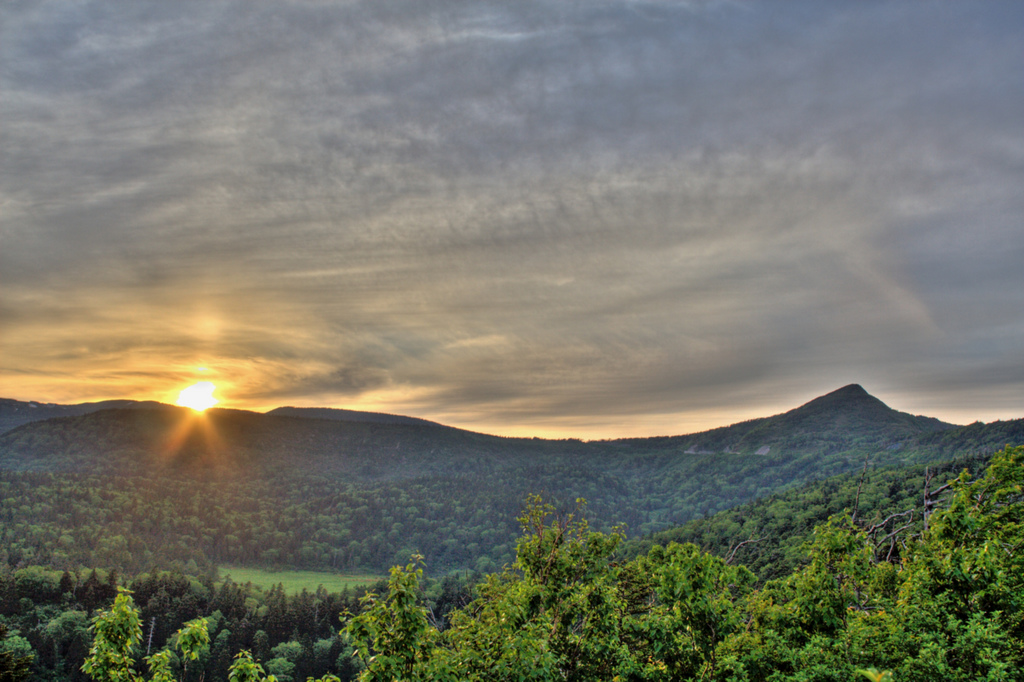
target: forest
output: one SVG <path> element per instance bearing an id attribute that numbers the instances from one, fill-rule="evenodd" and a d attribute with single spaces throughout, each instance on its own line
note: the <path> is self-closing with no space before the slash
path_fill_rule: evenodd
<path id="1" fill-rule="evenodd" d="M 28 422 L 22 404 L 0 406 L 9 429 L 0 435 L 0 666 L 31 680 L 148 679 L 156 680 L 455 679 L 843 679 L 872 667 L 902 679 L 1013 679 L 1020 654 L 1020 605 L 999 595 L 1020 580 L 1015 514 L 1020 511 L 1019 447 L 1024 441 L 1024 420 L 956 426 L 890 409 L 857 386 L 848 386 L 780 415 L 686 436 L 593 442 L 502 438 L 389 416 L 322 410 L 267 414 L 215 409 L 201 415 L 157 404 L 48 407 Z M 391 574 L 369 590 L 334 592 L 312 587 L 295 593 L 231 581 L 227 566 Z M 990 575 L 964 563 L 948 564 L 940 552 L 961 546 L 939 538 L 954 523 L 957 533 L 988 533 L 962 542 L 995 561 Z M 83 670 L 108 620 L 119 618 L 118 632 L 135 632 L 114 659 Z M 966 494 L 978 507 L 998 487 L 984 518 L 964 507 Z M 923 624 L 925 593 L 938 604 Z M 950 606 L 952 589 L 967 606 Z"/>
<path id="2" fill-rule="evenodd" d="M 263 596 L 244 586 L 171 574 L 137 576 L 124 587 L 116 575 L 91 573 L 84 579 L 39 568 L 4 573 L 2 613 L 9 630 L 0 649 L 3 679 L 184 680 L 277 681 L 322 680 L 853 680 L 858 673 L 879 680 L 1024 680 L 1024 447 L 1009 447 L 994 455 L 978 477 L 965 470 L 935 488 L 922 504 L 880 518 L 862 474 L 853 506 L 817 525 L 803 544 L 800 565 L 784 575 L 763 581 L 734 558 L 706 552 L 690 543 L 653 544 L 634 558 L 621 557 L 622 533 L 593 531 L 583 502 L 565 514 L 533 496 L 518 518 L 520 531 L 513 565 L 468 582 L 451 575 L 440 583 L 425 577 L 420 556 L 390 570 L 390 578 L 362 596 L 303 593 L 290 599 L 275 589 Z"/>
<path id="3" fill-rule="evenodd" d="M 1024 444 L 1024 420 L 958 427 L 892 410 L 857 387 L 847 387 L 781 415 L 690 436 L 591 442 L 496 438 L 435 425 L 341 421 L 213 410 L 200 418 L 175 408 L 116 409 L 22 424 L 0 436 L 0 562 L 9 566 L 44 565 L 58 569 L 107 568 L 129 575 L 173 568 L 199 575 L 227 565 L 383 573 L 415 552 L 423 555 L 430 571 L 472 570 L 491 573 L 514 561 L 518 530 L 514 520 L 528 494 L 539 494 L 564 512 L 579 498 L 587 498 L 591 526 L 604 532 L 623 526 L 632 539 L 663 532 L 744 504 L 768 499 L 812 482 L 867 468 L 873 482 L 888 468 L 983 459 L 1008 443 Z M 810 501 L 798 525 L 804 530 L 842 508 Z"/>

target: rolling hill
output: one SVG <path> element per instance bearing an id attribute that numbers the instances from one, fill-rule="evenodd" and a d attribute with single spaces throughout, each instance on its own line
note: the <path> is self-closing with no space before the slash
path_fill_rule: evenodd
<path id="1" fill-rule="evenodd" d="M 23 424 L 59 417 L 81 415 L 106 409 L 155 407 L 161 404 L 149 401 L 115 400 L 67 405 L 5 399 L 0 399 L 0 434 L 6 432 Z"/>
<path id="2" fill-rule="evenodd" d="M 272 416 L 287 416 L 331 420 L 379 423 L 426 425 L 450 428 L 428 420 L 412 417 L 382 413 L 360 411 L 332 408 L 304 408 L 287 406 L 276 408 L 266 413 Z"/>
<path id="3" fill-rule="evenodd" d="M 960 427 L 894 410 L 853 384 L 779 415 L 692 435 L 590 442 L 496 437 L 415 420 L 360 418 L 360 413 L 289 409 L 267 414 L 213 408 L 200 416 L 182 408 L 149 405 L 150 409 L 109 409 L 24 423 L 0 436 L 0 498 L 6 511 L 0 526 L 6 563 L 33 561 L 54 565 L 100 565 L 133 572 L 174 562 L 209 567 L 218 564 L 379 570 L 420 551 L 432 570 L 469 567 L 489 571 L 511 560 L 518 531 L 515 520 L 526 496 L 535 493 L 564 508 L 579 498 L 587 498 L 590 522 L 600 530 L 624 523 L 631 537 L 661 531 L 817 480 L 862 468 L 866 460 L 875 468 L 928 464 L 950 459 L 950 452 L 994 451 L 1007 443 L 1024 443 L 1022 421 Z"/>

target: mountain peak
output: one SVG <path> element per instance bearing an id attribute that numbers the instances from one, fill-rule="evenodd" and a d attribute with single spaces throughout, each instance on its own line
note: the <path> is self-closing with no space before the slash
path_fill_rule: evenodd
<path id="1" fill-rule="evenodd" d="M 897 413 L 883 402 L 869 393 L 860 384 L 849 384 L 812 400 L 793 410 L 789 413 L 818 412 L 822 410 L 833 412 L 848 413 L 852 411 L 860 413 L 867 411 L 874 414 L 876 418 L 889 413 Z"/>
<path id="2" fill-rule="evenodd" d="M 849 384 L 784 413 L 688 436 L 681 437 L 693 453 L 706 452 L 754 453 L 783 452 L 793 453 L 830 452 L 855 446 L 881 448 L 898 441 L 953 426 L 932 418 L 915 416 L 894 410 L 867 392 L 860 384 Z"/>
<path id="3" fill-rule="evenodd" d="M 805 407 L 823 403 L 831 405 L 844 404 L 857 404 L 867 402 L 881 402 L 867 391 L 859 384 L 850 384 L 820 396 L 809 401 L 796 409 L 801 409 Z"/>
<path id="4" fill-rule="evenodd" d="M 870 395 L 861 385 L 854 383 L 842 387 L 822 397 L 833 396 L 855 397 L 870 396 Z"/>
<path id="5" fill-rule="evenodd" d="M 953 426 L 932 418 L 915 416 L 892 409 L 881 400 L 870 394 L 859 384 L 850 384 L 813 400 L 787 413 L 782 417 L 822 425 L 830 422 L 834 428 L 850 431 L 862 428 L 880 433 L 886 432 L 889 438 L 903 437 Z"/>

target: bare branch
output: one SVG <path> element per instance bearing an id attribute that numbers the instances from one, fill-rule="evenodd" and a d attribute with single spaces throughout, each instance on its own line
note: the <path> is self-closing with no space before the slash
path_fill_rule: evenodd
<path id="1" fill-rule="evenodd" d="M 899 533 L 913 526 L 913 521 L 910 522 L 896 529 L 886 536 L 877 542 L 875 546 L 877 547 L 882 544 L 887 540 L 894 538 Z"/>
<path id="2" fill-rule="evenodd" d="M 759 542 L 763 539 L 761 538 L 751 538 L 741 542 L 734 547 L 733 548 L 725 562 L 727 565 L 731 564 L 735 554 L 740 548 L 748 544 Z"/>
<path id="3" fill-rule="evenodd" d="M 933 477 L 930 467 L 926 467 L 925 474 L 925 478 L 923 496 L 923 521 L 924 531 L 927 532 L 928 528 L 928 503 L 930 499 L 929 490 L 930 483 Z"/>
<path id="4" fill-rule="evenodd" d="M 869 459 L 866 456 L 856 495 L 851 517 L 851 521 L 855 523 L 859 507 L 859 500 L 865 479 Z"/>
<path id="5" fill-rule="evenodd" d="M 867 535 L 872 535 L 894 519 L 910 515 L 912 516 L 915 510 L 911 509 L 903 512 L 896 513 L 889 516 L 865 530 Z"/>

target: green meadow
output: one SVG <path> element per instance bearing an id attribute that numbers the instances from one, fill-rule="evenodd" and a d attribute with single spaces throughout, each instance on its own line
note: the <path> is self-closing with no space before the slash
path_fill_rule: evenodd
<path id="1" fill-rule="evenodd" d="M 304 589 L 313 592 L 321 585 L 330 592 L 341 592 L 346 586 L 353 590 L 367 587 L 384 577 L 372 574 L 336 573 L 300 570 L 270 571 L 253 568 L 222 566 L 219 569 L 219 575 L 222 580 L 229 577 L 236 583 L 243 584 L 250 582 L 267 590 L 281 582 L 287 594 L 298 594 Z"/>

